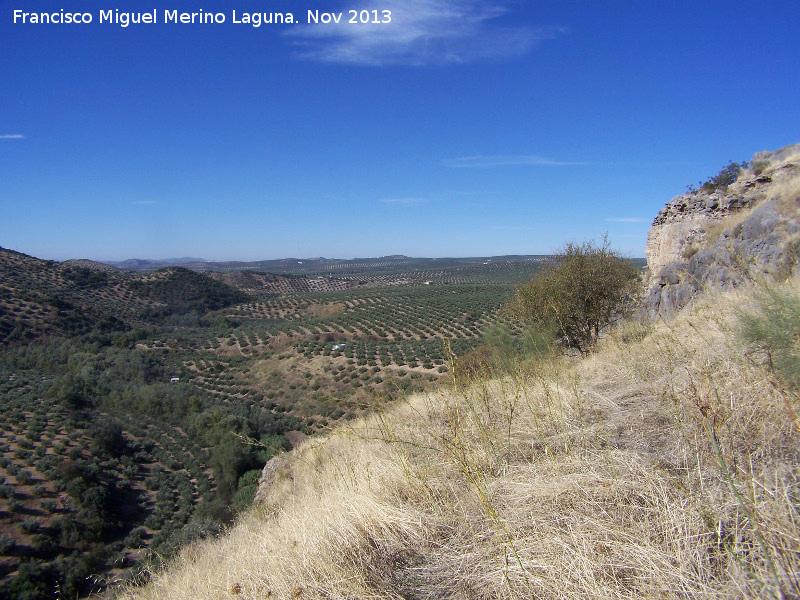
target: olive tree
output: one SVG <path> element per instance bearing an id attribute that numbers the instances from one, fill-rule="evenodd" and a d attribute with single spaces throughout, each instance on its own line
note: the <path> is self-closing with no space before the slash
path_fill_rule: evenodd
<path id="1" fill-rule="evenodd" d="M 507 313 L 520 321 L 531 322 L 536 326 L 545 329 L 555 329 L 558 336 L 567 346 L 585 353 L 589 351 L 602 331 L 626 312 L 632 306 L 636 296 L 640 274 L 631 262 L 609 247 L 608 240 L 604 237 L 600 245 L 590 241 L 581 244 L 569 243 L 556 254 L 553 261 L 541 269 L 531 281 L 518 287 L 514 298 L 507 307 Z"/>

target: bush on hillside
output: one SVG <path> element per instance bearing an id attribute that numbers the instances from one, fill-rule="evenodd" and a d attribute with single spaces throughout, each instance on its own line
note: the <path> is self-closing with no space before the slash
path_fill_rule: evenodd
<path id="1" fill-rule="evenodd" d="M 711 177 L 704 182 L 699 182 L 699 189 L 692 185 L 687 186 L 688 192 L 693 193 L 702 190 L 708 192 L 712 192 L 720 189 L 724 191 L 731 184 L 737 181 L 740 172 L 748 167 L 748 162 L 743 160 L 740 164 L 730 160 L 728 165 L 720 170 L 716 176 Z"/>
<path id="2" fill-rule="evenodd" d="M 796 294 L 768 289 L 758 297 L 756 312 L 741 313 L 739 317 L 741 327 L 740 334 L 749 347 L 752 353 L 763 358 L 765 365 L 773 374 L 783 388 L 794 394 L 800 394 L 800 298 Z"/>
<path id="3" fill-rule="evenodd" d="M 566 346 L 584 353 L 589 351 L 602 331 L 632 308 L 640 277 L 638 271 L 631 262 L 609 247 L 608 241 L 605 237 L 599 246 L 591 241 L 580 244 L 569 243 L 555 255 L 554 262 L 540 271 L 533 280 L 518 287 L 515 297 L 507 307 L 508 314 L 543 331 L 554 329 L 559 337 Z"/>

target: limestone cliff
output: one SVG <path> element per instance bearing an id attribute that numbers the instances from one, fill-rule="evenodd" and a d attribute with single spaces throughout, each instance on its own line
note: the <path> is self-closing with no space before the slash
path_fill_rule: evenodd
<path id="1" fill-rule="evenodd" d="M 772 279 L 785 279 L 798 269 L 798 247 L 800 243 L 800 143 L 772 152 L 760 152 L 753 157 L 749 169 L 740 173 L 737 181 L 727 187 L 714 190 L 702 189 L 673 198 L 657 215 L 649 232 L 646 249 L 649 272 L 646 289 L 646 310 L 651 317 L 668 316 L 687 305 L 696 294 L 706 288 L 729 289 L 747 280 Z"/>

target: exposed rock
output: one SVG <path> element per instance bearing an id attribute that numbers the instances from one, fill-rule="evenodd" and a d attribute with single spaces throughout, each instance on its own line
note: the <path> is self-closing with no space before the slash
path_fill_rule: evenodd
<path id="1" fill-rule="evenodd" d="M 282 479 L 293 479 L 293 460 L 297 460 L 298 454 L 294 452 L 292 453 L 282 453 L 275 456 L 268 461 L 262 470 L 254 500 L 254 504 L 265 504 L 269 502 L 270 493 L 275 483 Z M 308 439 L 308 436 L 298 431 L 293 431 L 285 434 L 294 449 L 295 449 Z"/>
<path id="2" fill-rule="evenodd" d="M 291 462 L 288 454 L 284 453 L 276 456 L 268 461 L 262 471 L 253 503 L 256 504 L 264 504 L 268 503 L 271 488 L 280 477 L 291 478 L 292 476 Z"/>
<path id="3" fill-rule="evenodd" d="M 800 239 L 800 143 L 774 152 L 763 152 L 755 155 L 752 163 L 759 162 L 758 175 L 746 171 L 740 180 L 724 189 L 709 191 L 702 189 L 673 198 L 657 215 L 649 232 L 646 251 L 650 275 L 647 282 L 646 311 L 650 317 L 669 316 L 689 303 L 696 294 L 707 288 L 728 289 L 740 285 L 743 281 L 766 278 L 785 279 L 797 268 Z"/>

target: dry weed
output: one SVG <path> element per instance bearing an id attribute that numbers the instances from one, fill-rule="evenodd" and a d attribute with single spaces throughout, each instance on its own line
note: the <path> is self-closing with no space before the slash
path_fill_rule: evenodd
<path id="1" fill-rule="evenodd" d="M 798 594 L 799 539 L 798 532 L 798 437 L 785 406 L 763 367 L 749 360 L 736 340 L 735 307 L 748 305 L 745 292 L 712 298 L 670 324 L 629 324 L 601 340 L 599 352 L 585 359 L 563 357 L 543 362 L 521 362 L 505 377 L 456 382 L 452 389 L 415 397 L 306 444 L 292 454 L 284 477 L 271 486 L 266 503 L 251 510 L 224 538 L 189 547 L 165 572 L 155 573 L 147 587 L 119 592 L 137 598 L 439 598 L 691 598 L 791 597 Z"/>

